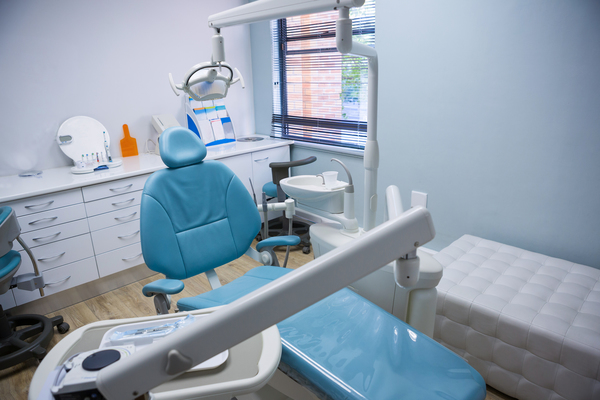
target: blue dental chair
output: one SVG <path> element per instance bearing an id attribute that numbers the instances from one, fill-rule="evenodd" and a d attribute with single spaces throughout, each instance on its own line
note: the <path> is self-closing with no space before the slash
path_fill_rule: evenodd
<path id="1" fill-rule="evenodd" d="M 279 369 L 321 399 L 367 400 L 425 399 L 484 400 L 487 388 L 481 376 L 461 358 L 430 338 L 348 289 L 343 289 L 278 324 L 282 343 L 282 354 Z M 243 185 L 233 173 L 218 161 L 203 161 L 207 150 L 197 136 L 186 129 L 179 127 L 166 130 L 161 137 L 160 153 L 168 169 L 156 172 L 148 180 L 143 192 L 141 214 L 141 236 L 144 259 L 151 269 L 165 274 L 168 278 L 144 286 L 144 294 L 154 296 L 158 313 L 167 312 L 168 295 L 180 292 L 184 285 L 178 280 L 213 269 L 244 254 L 260 228 L 260 220 L 254 203 Z M 179 300 L 178 309 L 186 311 L 224 305 L 291 271 L 280 267 L 263 266 L 255 268 L 231 283 L 195 297 Z M 270 254 L 267 245 L 298 244 L 299 238 L 278 236 L 261 241 L 257 247 L 266 258 Z"/>
<path id="2" fill-rule="evenodd" d="M 152 270 L 165 274 L 167 278 L 150 283 L 143 288 L 144 296 L 153 297 L 157 314 L 166 314 L 170 308 L 170 295 L 178 293 L 185 287 L 182 280 L 202 273 L 206 274 L 213 290 L 194 297 L 181 299 L 177 304 L 179 310 L 186 311 L 216 306 L 229 302 L 252 291 L 290 271 L 279 266 L 273 247 L 280 246 L 297 245 L 301 240 L 296 236 L 280 236 L 261 241 L 254 250 L 250 245 L 261 228 L 261 221 L 256 204 L 238 177 L 221 162 L 212 160 L 204 161 L 207 151 L 201 139 L 191 131 L 182 127 L 173 127 L 162 133 L 159 146 L 161 158 L 168 168 L 156 172 L 147 180 L 142 195 L 140 224 L 142 250 L 146 264 Z M 221 285 L 214 269 L 235 260 L 245 254 L 266 265 L 253 269 L 240 278 L 224 286 Z"/>

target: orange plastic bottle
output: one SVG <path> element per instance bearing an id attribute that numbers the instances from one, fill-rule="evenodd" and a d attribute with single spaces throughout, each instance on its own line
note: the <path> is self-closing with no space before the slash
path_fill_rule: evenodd
<path id="1" fill-rule="evenodd" d="M 127 124 L 124 124 L 123 127 L 124 134 L 124 138 L 120 140 L 121 151 L 122 153 L 122 157 L 137 156 L 138 154 L 137 142 L 135 138 L 131 137 L 130 134 L 129 129 Z"/>

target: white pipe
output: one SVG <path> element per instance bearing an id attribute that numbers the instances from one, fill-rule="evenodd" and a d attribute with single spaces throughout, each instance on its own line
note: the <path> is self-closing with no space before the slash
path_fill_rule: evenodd
<path id="1" fill-rule="evenodd" d="M 96 384 L 102 395 L 111 400 L 132 399 L 181 374 L 193 366 L 223 351 L 277 323 L 404 255 L 415 250 L 415 245 L 425 244 L 434 238 L 435 231 L 429 211 L 422 207 L 416 207 L 409 210 L 396 219 L 385 223 L 356 239 L 327 253 L 303 266 L 198 320 L 189 327 L 176 332 L 156 343 L 145 351 L 137 352 L 99 371 Z"/>
<path id="2" fill-rule="evenodd" d="M 368 100 L 367 119 L 368 123 L 367 130 L 367 140 L 365 145 L 364 156 L 365 179 L 364 190 L 365 190 L 364 199 L 363 229 L 367 231 L 371 229 L 375 226 L 375 222 L 377 207 L 377 176 L 379 164 L 379 149 L 377 139 L 378 79 L 378 61 L 377 54 L 375 51 L 375 55 L 368 57 L 369 66 L 368 71 Z"/>

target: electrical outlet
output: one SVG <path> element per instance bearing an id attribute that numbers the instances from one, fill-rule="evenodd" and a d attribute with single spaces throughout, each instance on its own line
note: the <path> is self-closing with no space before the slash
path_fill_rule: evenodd
<path id="1" fill-rule="evenodd" d="M 412 191 L 411 194 L 411 207 L 420 206 L 427 208 L 427 202 L 428 194 L 426 193 L 416 191 Z"/>

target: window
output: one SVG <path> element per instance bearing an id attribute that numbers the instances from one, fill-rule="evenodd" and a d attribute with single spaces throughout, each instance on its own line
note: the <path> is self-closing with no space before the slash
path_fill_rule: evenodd
<path id="1" fill-rule="evenodd" d="M 366 139 L 367 121 L 368 62 L 366 58 L 341 54 L 337 51 L 335 39 L 335 23 L 338 17 L 338 11 L 332 11 L 277 20 L 272 22 L 273 41 L 273 99 L 272 136 L 296 140 L 360 149 L 364 149 Z M 353 39 L 373 47 L 375 40 L 375 0 L 367 0 L 362 7 L 351 9 L 350 16 L 353 21 Z"/>

